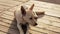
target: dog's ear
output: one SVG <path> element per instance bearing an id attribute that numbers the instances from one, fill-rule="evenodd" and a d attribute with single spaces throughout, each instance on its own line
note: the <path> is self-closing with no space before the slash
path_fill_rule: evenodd
<path id="1" fill-rule="evenodd" d="M 32 4 L 32 5 L 29 9 L 29 10 L 33 10 L 34 4 Z"/>
<path id="2" fill-rule="evenodd" d="M 22 5 L 21 7 L 21 11 L 22 15 L 26 16 L 24 15 L 26 15 L 26 11 Z"/>

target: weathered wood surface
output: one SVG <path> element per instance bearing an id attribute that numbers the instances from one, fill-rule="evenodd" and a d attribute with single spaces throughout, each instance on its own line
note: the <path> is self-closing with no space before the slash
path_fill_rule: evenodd
<path id="1" fill-rule="evenodd" d="M 24 4 L 24 6 L 30 7 L 34 2 L 35 6 L 33 11 L 45 11 L 45 15 L 38 15 L 39 17 L 38 22 L 37 20 L 38 25 L 36 27 L 30 26 L 31 28 L 29 31 L 33 34 L 60 34 L 60 12 L 59 8 L 60 10 L 60 5 L 58 4 L 49 3 L 45 2 L 37 1 L 30 1 Z M 0 34 L 19 34 L 19 32 L 17 28 L 16 23 L 14 19 L 14 14 L 13 14 L 16 9 L 20 7 L 21 4 L 25 3 L 24 2 L 19 0 L 20 1 L 12 0 L 8 0 L 10 1 L 6 0 L 2 1 L 4 0 L 0 0 L 0 7 L 1 5 L 0 12 Z M 7 1 L 8 1 L 8 2 L 7 3 Z M 18 6 L 18 7 L 17 8 L 17 6 Z M 42 17 L 41 18 L 41 16 L 42 16 Z M 58 19 L 58 17 L 59 17 L 59 18 Z M 20 4 L 20 5 L 19 5 L 19 4 Z"/>
<path id="2" fill-rule="evenodd" d="M 31 2 L 26 2 L 28 3 L 24 4 L 28 6 L 34 3 L 35 5 L 34 11 L 45 11 L 45 14 L 49 15 L 54 16 L 60 17 L 60 5 L 58 4 L 49 3 L 45 2 L 37 1 L 29 1 Z M 36 9 L 37 8 L 39 9 Z"/>

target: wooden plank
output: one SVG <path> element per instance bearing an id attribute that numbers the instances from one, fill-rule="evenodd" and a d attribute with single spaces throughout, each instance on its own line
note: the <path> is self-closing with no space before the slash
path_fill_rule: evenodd
<path id="1" fill-rule="evenodd" d="M 57 27 L 59 27 L 60 29 L 60 23 L 47 20 L 48 19 L 39 19 L 40 22 L 50 25 Z"/>
<path id="2" fill-rule="evenodd" d="M 7 10 L 10 9 L 21 4 L 23 2 L 19 2 L 19 4 L 15 5 L 7 3 L 1 2 L 0 3 L 1 6 L 5 6 L 4 7 L 2 7 L 0 10 L 5 10 L 8 9 Z M 6 8 L 6 9 L 2 9 L 2 8 L 6 7 Z M 11 8 L 7 8 L 8 7 L 9 7 Z M 11 3 L 11 2 L 10 1 L 10 3 Z"/>
<path id="3" fill-rule="evenodd" d="M 38 21 L 38 26 L 37 27 L 45 28 L 46 29 L 53 32 L 60 32 L 60 28 L 49 25 L 46 24 L 42 22 Z"/>
<path id="4" fill-rule="evenodd" d="M 0 24 L 5 26 L 10 27 L 11 25 L 12 24 L 8 24 L 4 22 L 0 21 Z"/>
<path id="5" fill-rule="evenodd" d="M 8 7 L 0 5 L 0 10 L 5 10 L 11 7 Z"/>
<path id="6" fill-rule="evenodd" d="M 38 27 L 32 27 L 31 25 L 31 29 L 37 31 L 41 32 L 45 34 L 58 34 L 58 33 L 50 31 L 47 29 L 42 28 Z"/>
<path id="7" fill-rule="evenodd" d="M 23 4 L 16 6 L 8 10 L 8 11 L 13 12 L 17 10 L 21 7 L 21 5 L 25 4 L 23 2 Z"/>
<path id="8" fill-rule="evenodd" d="M 14 17 L 11 17 L 12 16 L 6 15 L 6 14 L 2 14 L 0 18 L 5 18 L 5 19 L 13 20 Z M 9 16 L 9 17 L 8 16 Z"/>
<path id="9" fill-rule="evenodd" d="M 7 34 L 5 32 L 1 31 L 0 30 L 0 34 Z"/>
<path id="10" fill-rule="evenodd" d="M 15 6 L 7 3 L 0 2 L 0 6 L 1 5 L 9 7 Z"/>
<path id="11" fill-rule="evenodd" d="M 44 34 L 45 33 L 38 32 L 34 30 L 30 30 L 28 31 L 32 34 L 38 34 L 36 33 L 40 34 Z"/>
<path id="12" fill-rule="evenodd" d="M 0 21 L 10 24 L 13 22 L 5 18 L 0 18 Z"/>
<path id="13" fill-rule="evenodd" d="M 16 21 L 12 20 L 13 21 L 7 20 L 9 19 L 0 18 L 0 22 L 1 20 L 0 24 L 1 22 L 4 23 L 11 25 L 16 25 Z"/>
<path id="14" fill-rule="evenodd" d="M 55 17 L 51 17 L 51 16 L 46 15 L 42 18 L 45 19 L 52 21 L 59 22 L 60 22 L 60 19 Z"/>
<path id="15" fill-rule="evenodd" d="M 2 14 L 8 15 L 12 17 L 14 17 L 14 12 L 12 11 L 4 11 Z"/>
<path id="16" fill-rule="evenodd" d="M 0 25 L 5 25 L 3 26 L 10 27 L 11 25 L 11 28 L 16 29 L 17 25 L 16 22 L 7 20 L 5 19 L 6 20 L 2 19 L 4 20 L 0 20 Z"/>
<path id="17" fill-rule="evenodd" d="M 20 4 L 22 2 L 19 2 L 11 0 L 0 0 L 0 2 L 8 4 L 13 5 L 15 6 Z"/>
<path id="18" fill-rule="evenodd" d="M 8 33 L 13 34 L 18 34 L 20 33 L 16 30 L 3 26 L 0 25 L 0 30 L 1 30 Z"/>
<path id="19" fill-rule="evenodd" d="M 2 14 L 2 10 L 0 10 L 0 16 Z"/>
<path id="20" fill-rule="evenodd" d="M 15 1 L 22 2 L 26 2 L 30 0 L 13 0 Z"/>
<path id="21" fill-rule="evenodd" d="M 60 5 L 50 3 L 38 1 L 30 1 L 26 3 L 25 6 L 30 7 L 32 3 L 33 4 L 34 3 L 35 4 L 34 11 L 45 11 L 45 14 L 54 16 L 59 17 L 60 17 Z M 38 9 L 37 10 L 37 8 L 38 8 Z"/>
<path id="22" fill-rule="evenodd" d="M 8 32 L 9 28 L 7 27 L 1 26 L 0 24 L 0 30 L 5 31 L 3 32 Z"/>
<path id="23" fill-rule="evenodd" d="M 38 21 L 42 22 L 46 24 L 58 27 L 60 27 L 60 20 L 59 22 L 60 19 L 53 17 L 44 15 L 46 16 L 43 17 L 38 19 Z"/>
<path id="24" fill-rule="evenodd" d="M 6 6 L 0 5 L 0 8 L 8 8 L 10 7 Z"/>

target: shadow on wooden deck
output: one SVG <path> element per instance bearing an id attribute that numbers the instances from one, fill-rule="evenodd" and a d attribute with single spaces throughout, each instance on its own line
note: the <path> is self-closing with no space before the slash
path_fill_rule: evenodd
<path id="1" fill-rule="evenodd" d="M 17 23 L 15 18 L 14 18 L 9 29 L 7 34 L 19 34 L 19 31 L 17 27 Z"/>

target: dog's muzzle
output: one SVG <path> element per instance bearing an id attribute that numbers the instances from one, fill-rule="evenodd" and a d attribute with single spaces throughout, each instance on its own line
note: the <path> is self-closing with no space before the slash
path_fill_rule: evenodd
<path id="1" fill-rule="evenodd" d="M 32 26 L 35 26 L 39 24 L 36 23 Z"/>

